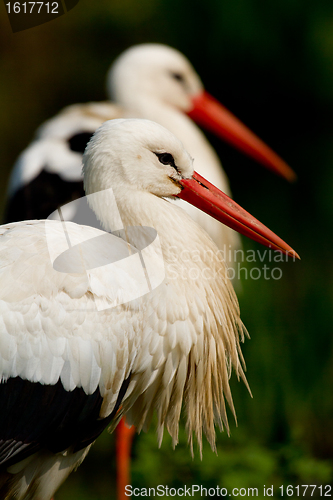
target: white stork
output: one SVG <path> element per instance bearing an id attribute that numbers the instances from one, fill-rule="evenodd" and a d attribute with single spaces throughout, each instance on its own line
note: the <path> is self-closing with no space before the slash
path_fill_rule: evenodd
<path id="1" fill-rule="evenodd" d="M 84 155 L 84 183 L 89 203 L 106 231 L 63 221 L 33 221 L 13 223 L 1 227 L 0 250 L 0 379 L 0 497 L 6 499 L 49 500 L 62 482 L 83 460 L 93 442 L 106 426 L 114 427 L 123 414 L 140 430 L 149 427 L 152 415 L 156 411 L 159 443 L 165 426 L 176 445 L 181 407 L 185 404 L 187 428 L 191 444 L 194 434 L 201 448 L 202 430 L 214 450 L 215 444 L 215 425 L 228 427 L 225 399 L 234 413 L 229 381 L 231 367 L 246 384 L 240 344 L 246 332 L 240 318 L 237 300 L 217 248 L 209 236 L 180 208 L 169 202 L 170 196 L 183 198 L 254 239 L 275 249 L 298 256 L 289 246 L 193 170 L 192 160 L 178 139 L 161 126 L 145 120 L 121 120 L 108 121 L 97 130 Z M 147 246 L 152 231 L 157 233 L 154 245 Z M 117 230 L 119 236 L 105 232 Z"/>

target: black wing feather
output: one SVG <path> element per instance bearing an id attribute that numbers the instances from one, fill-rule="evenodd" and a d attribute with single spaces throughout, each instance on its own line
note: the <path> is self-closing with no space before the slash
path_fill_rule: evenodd
<path id="1" fill-rule="evenodd" d="M 18 189 L 8 201 L 5 213 L 4 223 L 15 222 L 23 220 L 46 219 L 50 214 L 61 206 L 80 197 L 84 196 L 83 181 L 71 182 L 63 180 L 58 174 L 47 172 L 44 168 L 31 182 Z"/>
<path id="2" fill-rule="evenodd" d="M 0 469 L 5 468 L 26 458 L 40 449 L 46 449 L 55 453 L 60 452 L 73 445 L 75 452 L 89 445 L 96 439 L 115 417 L 127 389 L 130 378 L 126 379 L 123 383 L 113 412 L 107 418 L 101 419 L 99 415 L 101 405 L 103 400 L 98 389 L 91 395 L 86 395 L 82 388 L 76 388 L 72 391 L 66 391 L 59 380 L 56 385 L 44 385 L 23 380 L 19 376 L 0 383 Z"/>

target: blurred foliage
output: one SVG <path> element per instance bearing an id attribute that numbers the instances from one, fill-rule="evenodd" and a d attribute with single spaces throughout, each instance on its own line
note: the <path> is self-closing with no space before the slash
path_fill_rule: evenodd
<path id="1" fill-rule="evenodd" d="M 197 453 L 192 461 L 182 426 L 179 445 L 173 451 L 167 435 L 159 450 L 153 430 L 136 438 L 133 450 L 133 486 L 146 488 L 163 484 L 172 487 L 197 484 L 207 487 L 257 487 L 262 498 L 264 486 L 274 485 L 276 495 L 281 484 L 333 484 L 333 362 L 332 309 L 333 299 L 332 232 L 333 202 L 333 2 L 326 0 L 281 0 L 277 2 L 270 0 L 122 0 L 100 0 L 96 2 L 82 1 L 66 15 L 34 29 L 12 34 L 3 4 L 0 5 L 0 90 L 2 97 L 0 116 L 1 169 L 0 174 L 1 199 L 4 205 L 6 184 L 11 167 L 19 153 L 30 141 L 38 125 L 68 103 L 105 99 L 104 82 L 107 68 L 115 57 L 130 45 L 145 42 L 162 42 L 178 48 L 189 57 L 209 90 L 289 162 L 298 174 L 298 183 L 288 185 L 213 137 L 208 136 L 222 159 L 232 187 L 235 199 L 292 245 L 302 257 L 302 262 L 286 262 L 281 265 L 282 279 L 243 279 L 240 300 L 242 317 L 252 337 L 243 346 L 253 400 L 242 383 L 231 380 L 239 428 L 231 421 L 231 435 L 217 434 L 218 456 L 205 446 L 202 462 Z M 115 497 L 114 437 L 105 433 L 97 441 L 84 463 L 57 493 L 56 499 L 105 500 Z M 255 244 L 244 239 L 244 249 L 259 249 Z M 263 263 L 257 262 L 247 266 L 262 268 Z M 265 262 L 272 270 L 275 263 Z"/>

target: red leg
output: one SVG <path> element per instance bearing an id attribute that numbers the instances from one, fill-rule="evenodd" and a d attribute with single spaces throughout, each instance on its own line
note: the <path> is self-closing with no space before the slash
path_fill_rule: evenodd
<path id="1" fill-rule="evenodd" d="M 125 423 L 125 418 L 122 418 L 116 429 L 116 451 L 117 473 L 117 496 L 118 500 L 127 500 L 128 498 L 125 494 L 125 486 L 130 484 L 130 468 L 131 448 L 135 430 L 135 426 L 128 427 Z"/>

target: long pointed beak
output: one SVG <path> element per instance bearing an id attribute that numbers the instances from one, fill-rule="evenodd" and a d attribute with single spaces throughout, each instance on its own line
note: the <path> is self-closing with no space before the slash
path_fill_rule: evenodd
<path id="1" fill-rule="evenodd" d="M 294 250 L 280 238 L 225 194 L 197 173 L 195 171 L 191 179 L 184 179 L 179 182 L 184 189 L 176 196 L 185 200 L 213 217 L 228 226 L 242 234 L 274 250 L 278 250 L 285 254 L 299 259 L 300 258 Z"/>
<path id="2" fill-rule="evenodd" d="M 290 181 L 296 180 L 296 173 L 270 148 L 228 110 L 208 93 L 205 91 L 200 94 L 192 98 L 193 109 L 187 113 L 196 123 L 213 132 L 226 141 L 271 170 Z"/>

